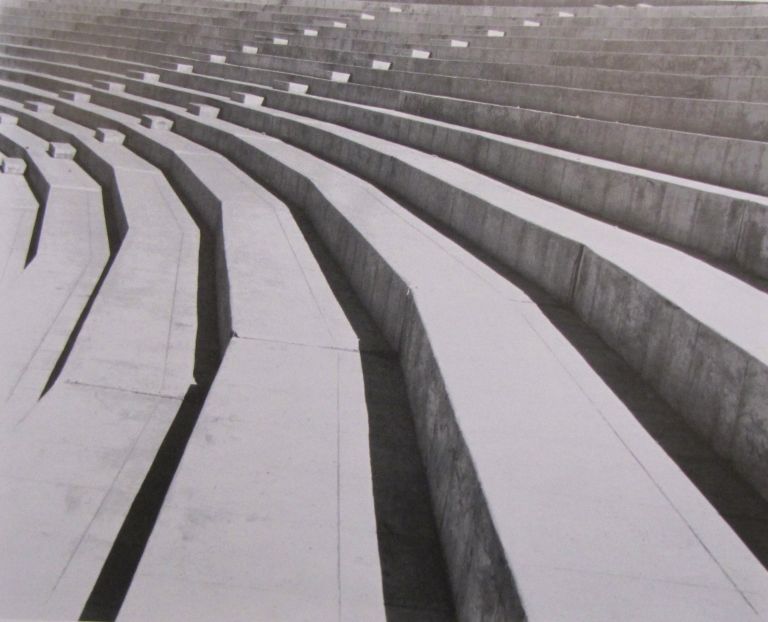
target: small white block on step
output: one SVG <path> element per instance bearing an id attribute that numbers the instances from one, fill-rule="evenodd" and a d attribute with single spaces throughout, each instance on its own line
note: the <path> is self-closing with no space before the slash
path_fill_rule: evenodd
<path id="1" fill-rule="evenodd" d="M 122 144 L 125 138 L 124 134 L 116 130 L 105 128 L 97 128 L 95 135 L 96 138 L 99 142 L 107 144 Z"/>
<path id="2" fill-rule="evenodd" d="M 276 37 L 274 37 L 273 40 L 273 44 L 276 45 L 288 45 L 288 39 Z"/>
<path id="3" fill-rule="evenodd" d="M 172 62 L 164 62 L 160 64 L 164 68 L 181 73 L 192 73 L 193 69 L 193 65 L 184 63 Z"/>
<path id="4" fill-rule="evenodd" d="M 503 37 L 505 36 L 505 32 L 500 30 L 496 30 L 490 29 L 487 32 L 487 36 L 490 37 Z"/>
<path id="5" fill-rule="evenodd" d="M 50 142 L 48 146 L 47 154 L 54 159 L 65 159 L 70 160 L 75 158 L 76 150 L 70 143 L 56 142 Z"/>
<path id="6" fill-rule="evenodd" d="M 90 94 L 82 92 L 68 90 L 64 90 L 59 93 L 60 97 L 64 99 L 72 101 L 78 103 L 86 103 L 90 101 Z"/>
<path id="7" fill-rule="evenodd" d="M 313 37 L 317 37 L 318 35 L 318 31 L 313 29 L 305 29 L 303 30 L 303 34 L 304 36 Z"/>
<path id="8" fill-rule="evenodd" d="M 431 51 L 417 49 L 413 49 L 411 52 L 411 57 L 421 59 L 430 59 Z"/>
<path id="9" fill-rule="evenodd" d="M 94 80 L 92 85 L 96 88 L 102 89 L 111 92 L 116 93 L 120 93 L 125 91 L 125 84 L 122 83 L 104 80 Z"/>
<path id="10" fill-rule="evenodd" d="M 347 24 L 343 22 L 335 21 L 334 21 L 332 25 L 335 28 L 341 28 L 343 29 L 347 28 Z"/>
<path id="11" fill-rule="evenodd" d="M 565 17 L 569 18 L 574 17 L 574 14 L 569 12 L 563 11 L 559 11 L 558 14 L 559 17 Z"/>
<path id="12" fill-rule="evenodd" d="M 29 100 L 24 102 L 24 107 L 25 109 L 39 113 L 44 113 L 46 114 L 53 113 L 55 109 L 54 105 L 48 103 L 37 101 Z"/>
<path id="13" fill-rule="evenodd" d="M 221 109 L 217 107 L 197 102 L 193 102 L 188 105 L 187 111 L 194 115 L 206 118 L 217 118 Z"/>
<path id="14" fill-rule="evenodd" d="M 151 83 L 157 83 L 160 79 L 160 75 L 156 73 L 137 70 L 130 70 L 126 72 L 126 76 L 136 79 Z"/>
<path id="15" fill-rule="evenodd" d="M 240 103 L 244 105 L 253 107 L 262 105 L 264 101 L 264 97 L 249 93 L 236 91 L 231 94 L 231 99 L 236 102 Z"/>
<path id="16" fill-rule="evenodd" d="M 214 63 L 221 64 L 226 62 L 226 57 L 225 55 L 217 54 L 208 54 L 208 58 L 209 62 Z"/>
<path id="17" fill-rule="evenodd" d="M 391 7 L 393 6 L 389 7 L 389 12 L 392 13 L 402 13 L 402 8 L 398 7 Z"/>
<path id="18" fill-rule="evenodd" d="M 468 41 L 460 40 L 454 40 L 453 38 L 450 42 L 450 47 L 462 48 L 466 48 L 470 45 Z"/>
<path id="19" fill-rule="evenodd" d="M 20 158 L 3 157 L 0 169 L 4 174 L 15 174 L 22 175 L 26 170 L 26 162 Z"/>
<path id="20" fill-rule="evenodd" d="M 370 14 L 364 13 L 362 13 L 360 17 L 361 20 L 367 20 L 365 21 L 375 20 L 375 16 Z"/>
<path id="21" fill-rule="evenodd" d="M 373 60 L 371 65 L 372 69 L 383 70 L 389 70 L 391 67 L 391 62 L 378 60 Z"/>
<path id="22" fill-rule="evenodd" d="M 241 49 L 242 53 L 251 54 L 256 54 L 258 51 L 258 46 L 242 45 Z"/>
<path id="23" fill-rule="evenodd" d="M 147 114 L 143 114 L 141 120 L 141 125 L 150 129 L 166 131 L 171 130 L 173 126 L 173 121 L 167 118 L 157 115 Z"/>
<path id="24" fill-rule="evenodd" d="M 306 94 L 308 91 L 309 85 L 295 82 L 279 80 L 273 80 L 273 88 L 280 90 L 298 94 Z"/>
<path id="25" fill-rule="evenodd" d="M 523 26 L 526 27 L 538 27 L 541 25 L 540 22 L 532 20 L 524 20 L 523 22 Z"/>
<path id="26" fill-rule="evenodd" d="M 330 80 L 336 82 L 340 82 L 347 83 L 351 76 L 351 74 L 342 72 L 332 71 L 330 73 Z"/>

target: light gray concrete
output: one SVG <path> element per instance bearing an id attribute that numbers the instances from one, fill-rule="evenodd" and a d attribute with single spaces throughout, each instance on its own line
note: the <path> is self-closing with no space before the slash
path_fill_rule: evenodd
<path id="1" fill-rule="evenodd" d="M 263 495 L 257 505 L 273 508 L 273 520 L 255 532 L 247 529 L 249 513 L 242 514 L 241 554 L 266 541 L 275 541 L 275 560 L 282 560 L 282 574 L 275 575 L 275 561 L 253 570 L 248 589 L 214 595 L 192 575 L 179 587 L 179 566 L 171 564 L 164 547 L 176 537 L 174 513 L 161 515 L 156 538 L 168 579 L 158 579 L 150 561 L 147 586 L 137 579 L 125 617 L 163 619 L 169 615 L 164 606 L 178 612 L 179 594 L 159 602 L 155 590 L 169 580 L 187 595 L 184 599 L 204 619 L 229 606 L 243 618 L 255 603 L 261 603 L 260 614 L 295 619 L 305 607 L 330 612 L 338 611 L 338 590 L 351 595 L 341 601 L 345 619 L 384 619 L 375 535 L 367 447 L 367 424 L 360 372 L 354 366 L 356 339 L 285 208 L 237 171 L 229 171 L 225 160 L 170 134 L 143 134 L 150 142 L 155 136 L 168 151 L 160 160 L 176 153 L 178 179 L 207 188 L 197 196 L 198 208 L 207 212 L 207 218 L 221 227 L 226 253 L 226 284 L 232 320 L 227 333 L 237 335 L 240 352 L 260 352 L 265 347 L 289 353 L 269 357 L 293 384 L 307 372 L 307 407 L 329 400 L 328 406 L 336 404 L 336 384 L 318 383 L 305 368 L 308 352 L 316 352 L 322 367 L 327 367 L 326 354 L 334 358 L 346 352 L 349 359 L 338 375 L 349 401 L 341 406 L 342 422 L 318 416 L 318 424 L 330 436 L 324 444 L 315 436 L 316 453 L 306 459 L 328 470 L 327 490 L 317 488 L 317 467 L 306 472 L 308 493 L 312 495 L 314 508 L 336 518 L 335 503 L 317 503 L 342 498 L 343 524 L 309 515 L 303 523 L 289 508 L 305 506 L 290 496 L 291 505 L 279 509 L 278 499 L 285 499 L 285 486 L 303 488 L 296 476 L 304 469 L 285 471 Z M 231 476 L 223 474 L 224 464 L 209 453 L 191 460 L 189 477 L 198 482 L 198 469 L 219 474 L 212 484 L 219 488 L 221 481 L 237 481 L 244 464 L 233 438 L 224 452 L 230 459 Z M 192 438 L 208 439 L 213 430 L 220 434 L 232 424 L 216 406 L 202 414 L 202 431 Z M 200 488 L 191 499 L 186 491 L 179 501 L 192 529 L 199 506 L 212 503 L 210 495 Z M 208 561 L 196 560 L 211 572 L 226 542 L 215 539 L 233 533 L 216 528 L 200 545 L 217 554 Z M 284 577 L 294 576 L 300 567 L 305 571 L 302 587 L 318 596 L 299 600 L 284 593 L 296 593 L 296 586 L 284 586 Z M 219 399 L 227 399 L 235 412 L 262 399 L 246 393 L 241 403 L 231 401 L 231 388 L 226 388 Z M 121 121 L 121 115 L 90 107 L 92 121 Z M 326 545 L 328 532 L 342 534 L 344 558 L 337 556 L 338 545 Z M 223 383 L 238 383 L 237 373 L 252 377 L 252 372 L 221 371 Z M 230 507 L 235 508 L 245 493 L 240 486 L 232 487 Z M 255 463 L 263 473 L 277 469 L 266 456 Z M 269 525 L 281 525 L 288 530 L 284 539 L 275 540 Z M 123 128 L 132 140 L 138 137 L 128 118 L 122 114 Z M 282 428 L 286 422 L 277 415 L 289 407 L 277 406 L 272 420 Z M 343 442 L 345 461 L 340 467 L 337 463 L 338 442 Z M 295 435 L 286 435 L 286 450 L 295 446 Z M 271 605 L 262 602 L 264 592 L 275 594 Z M 336 468 L 342 471 L 342 488 L 337 488 Z M 299 537 L 307 539 L 308 546 L 295 547 Z M 253 212 L 256 197 L 263 202 L 260 210 Z M 264 441 L 274 448 L 275 438 L 269 434 Z M 192 597 L 204 597 L 208 610 Z M 300 356 L 294 360 L 289 350 L 296 347 Z M 183 483 L 187 467 L 183 464 L 179 479 Z M 320 577 L 315 574 L 321 565 L 328 570 Z M 274 240 L 282 238 L 288 243 L 275 247 Z M 337 572 L 342 571 L 341 583 L 337 583 Z M 212 191 L 215 201 L 204 198 Z M 203 463 L 215 458 L 216 466 Z M 265 242 L 253 246 L 259 236 Z M 229 565 L 220 571 L 231 574 Z M 241 601 L 230 600 L 239 593 Z M 246 419 L 238 427 L 250 425 Z"/>
<path id="2" fill-rule="evenodd" d="M 419 443 L 409 461 L 423 463 L 458 620 L 768 620 L 768 543 L 756 536 L 767 518 L 745 480 L 768 499 L 768 344 L 765 331 L 768 246 L 766 115 L 760 105 L 768 8 L 728 5 L 603 8 L 578 0 L 567 6 L 508 7 L 407 5 L 341 0 L 288 0 L 279 6 L 236 1 L 178 0 L 148 9 L 138 0 L 75 0 L 59 5 L 9 0 L 0 9 L 0 115 L 0 121 L 0 156 L 23 156 L 28 171 L 16 189 L 43 198 L 57 176 L 90 175 L 94 196 L 105 193 L 101 228 L 46 218 L 37 258 L 23 270 L 17 241 L 0 237 L 0 257 L 15 257 L 17 267 L 0 280 L 0 306 L 21 312 L 35 302 L 23 295 L 51 251 L 44 243 L 94 240 L 114 257 L 73 332 L 77 312 L 51 321 L 45 349 L 32 349 L 23 314 L 0 325 L 0 340 L 16 340 L 29 352 L 12 363 L 22 379 L 0 411 L 0 505 L 13 508 L 0 533 L 10 566 L 1 565 L 0 617 L 77 618 L 98 574 L 190 385 L 213 380 L 119 613 L 119 620 L 214 619 L 445 619 L 429 608 L 410 611 L 390 599 L 388 570 L 386 530 L 405 528 L 405 521 L 381 522 L 371 414 L 399 397 L 371 381 L 370 356 L 399 357 Z M 684 417 L 714 449 L 689 441 L 659 446 L 623 389 L 556 317 L 578 313 L 578 330 L 649 404 L 666 401 L 655 419 Z M 43 316 L 62 293 L 49 291 L 84 261 L 54 267 L 36 291 Z M 349 304 L 363 304 L 387 340 L 366 336 Z M 725 512 L 710 493 L 726 481 L 731 505 L 747 512 Z M 716 466 L 710 476 L 681 457 L 685 450 Z M 410 59 L 412 47 L 429 50 L 430 59 Z M 53 377 L 50 368 L 64 347 L 68 352 Z"/>
<path id="3" fill-rule="evenodd" d="M 128 508 L 180 403 L 179 397 L 191 382 L 195 334 L 196 228 L 162 177 L 120 145 L 105 145 L 91 138 L 88 131 L 65 121 L 49 114 L 39 116 L 36 129 L 67 133 L 89 151 L 93 169 L 113 178 L 112 186 L 129 224 L 123 242 L 85 321 L 58 381 L 42 400 L 22 407 L 18 400 L 5 404 L 2 430 L 3 507 L 14 507 L 3 526 L 2 539 L 9 563 L 3 563 L 2 608 L 4 616 L 77 618 Z M 71 252 L 79 250 L 74 231 L 59 242 Z M 3 101 L 3 107 L 20 115 L 32 115 L 11 102 Z M 57 290 L 49 284 L 39 290 L 46 297 Z M 106 235 L 103 229 L 96 232 L 106 252 Z M 98 277 L 106 258 L 103 254 L 93 277 Z M 21 389 L 33 389 L 23 382 Z M 82 293 L 83 302 L 90 290 Z"/>
<path id="4" fill-rule="evenodd" d="M 764 194 L 768 188 L 768 167 L 762 165 L 766 148 L 763 142 L 732 139 L 654 128 L 649 128 L 527 110 L 511 109 L 501 116 L 488 107 L 489 115 L 484 115 L 481 108 L 472 106 L 478 113 L 473 121 L 478 128 L 509 134 L 524 139 L 676 175 L 695 178 L 702 181 Z M 330 100 L 295 101 L 271 96 L 272 106 L 334 120 L 368 131 L 381 131 L 378 124 L 360 123 L 360 115 L 351 103 L 352 109 L 343 114 L 345 107 Z M 68 54 L 66 58 L 87 66 L 115 70 L 128 66 L 118 61 Z M 207 89 L 214 88 L 215 83 L 197 76 L 181 78 L 165 73 L 164 81 Z M 455 110 L 435 108 L 436 117 L 465 124 L 469 121 L 465 104 Z M 4 47 L 15 54 L 24 49 L 25 54 L 53 60 L 60 52 Z M 397 107 L 420 111 L 422 107 L 418 101 L 397 103 Z M 493 174 L 513 181 L 514 176 L 494 169 Z M 152 53 L 140 55 L 150 62 L 157 61 Z M 444 152 L 450 157 L 456 157 L 452 151 Z M 462 150 L 457 152 L 465 157 L 468 151 Z M 261 88 L 264 97 L 270 92 Z M 429 150 L 441 149 L 433 144 Z M 401 131 L 409 139 L 412 134 Z M 128 51 L 127 59 L 134 56 Z M 543 192 L 536 188 L 530 188 L 536 192 Z M 552 190 L 542 193 L 548 196 Z M 642 143 L 643 149 L 635 148 Z"/>

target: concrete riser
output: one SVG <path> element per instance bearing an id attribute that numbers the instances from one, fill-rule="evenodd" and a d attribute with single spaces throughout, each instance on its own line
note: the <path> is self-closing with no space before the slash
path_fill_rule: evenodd
<path id="1" fill-rule="evenodd" d="M 506 115 L 475 115 L 475 127 L 531 141 L 671 174 L 684 176 L 749 192 L 764 193 L 768 190 L 768 166 L 743 167 L 740 162 L 761 162 L 766 152 L 766 144 L 755 141 L 743 141 L 662 129 L 631 126 L 596 120 L 544 113 L 531 110 L 509 109 Z M 270 94 L 270 105 L 289 111 L 301 106 L 301 113 L 346 124 L 353 128 L 353 114 L 335 114 L 329 111 L 345 109 L 335 102 L 283 102 L 277 94 Z M 155 63 L 166 57 L 111 48 L 108 53 L 114 58 Z M 122 70 L 118 62 L 72 55 L 72 61 L 111 71 Z M 165 72 L 163 78 L 167 83 L 209 88 L 211 83 L 195 76 L 184 78 Z M 471 121 L 462 117 L 461 111 L 458 115 L 438 114 L 438 118 L 467 125 Z M 57 52 L 27 51 L 26 56 L 53 59 Z M 60 43 L 56 48 L 67 49 L 76 47 Z M 479 112 L 489 107 L 480 104 L 475 107 Z M 644 144 L 644 149 L 629 148 L 635 144 Z M 423 106 L 415 105 L 414 112 L 420 112 Z M 96 55 L 102 52 L 95 49 L 91 52 Z"/>
<path id="2" fill-rule="evenodd" d="M 593 260 L 600 268 L 601 279 L 582 279 L 587 250 L 572 242 L 530 225 L 441 182 L 402 162 L 386 158 L 370 159 L 370 154 L 358 151 L 336 137 L 326 136 L 318 143 L 319 136 L 298 124 L 270 122 L 256 112 L 244 111 L 241 123 L 326 155 L 333 154 L 336 161 L 382 185 L 419 207 L 511 268 L 542 287 L 557 299 L 568 303 L 572 301 L 583 318 L 630 362 L 639 373 L 643 373 L 643 360 L 632 349 L 634 342 L 631 335 L 615 334 L 610 328 L 617 317 L 632 317 L 633 299 L 629 294 L 607 298 L 612 304 L 593 304 L 588 312 L 578 305 L 608 295 L 623 277 L 631 288 L 640 286 L 630 275 L 617 275 L 616 268 L 597 256 Z M 701 412 L 699 398 L 681 399 L 681 395 L 697 395 L 688 391 L 690 376 L 676 374 L 676 361 L 662 360 L 657 363 L 658 375 L 647 379 L 700 430 L 709 438 L 718 451 L 733 461 L 737 467 L 764 494 L 768 485 L 768 473 L 762 465 L 768 449 L 768 437 L 747 434 L 740 426 L 755 427 L 754 416 L 760 417 L 761 408 L 754 405 L 756 386 L 744 385 L 736 400 L 741 409 L 733 413 L 733 393 L 715 391 L 716 395 L 708 396 L 709 414 Z M 742 375 L 730 379 L 732 366 L 708 370 L 707 387 L 742 387 Z M 641 334 L 656 335 L 662 344 L 680 321 L 672 315 L 644 325 Z M 702 341 L 703 357 L 716 361 L 724 360 L 717 355 L 727 343 L 717 340 L 710 343 Z M 665 302 L 654 292 L 648 289 L 647 300 L 639 304 L 644 313 Z M 737 369 L 760 364 L 741 351 L 735 350 L 741 363 L 735 363 Z M 671 392 L 659 378 L 679 378 Z M 719 431 L 713 429 L 712 412 L 725 413 L 718 424 Z M 121 102 L 120 97 L 105 95 L 108 101 L 123 108 L 131 105 Z M 680 310 L 685 321 L 700 330 L 700 325 Z M 743 439 L 736 445 L 722 439 L 736 438 Z M 147 108 L 140 106 L 133 113 Z"/>

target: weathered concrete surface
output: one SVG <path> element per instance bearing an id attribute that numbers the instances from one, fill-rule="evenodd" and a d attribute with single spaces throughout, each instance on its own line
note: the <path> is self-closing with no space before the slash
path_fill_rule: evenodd
<path id="1" fill-rule="evenodd" d="M 768 167 L 762 165 L 766 158 L 765 142 L 745 140 L 618 123 L 522 109 L 507 109 L 470 102 L 456 102 L 453 110 L 444 102 L 443 108 L 429 116 L 464 126 L 470 124 L 479 129 L 502 133 L 510 136 L 645 168 L 750 192 L 765 193 L 768 186 Z M 349 124 L 361 116 L 353 110 L 358 106 L 350 102 L 353 109 L 343 116 L 339 113 L 345 110 L 343 104 L 326 98 L 300 103 L 273 96 L 271 106 L 294 111 L 299 105 L 301 113 Z M 110 71 L 119 70 L 119 61 L 67 53 L 65 57 L 79 64 Z M 47 59 L 62 57 L 61 52 L 3 46 L 8 52 Z M 164 75 L 165 81 L 209 89 L 213 88 L 210 81 L 201 76 L 190 76 L 182 81 L 171 75 Z M 113 55 L 142 58 L 151 63 L 166 56 L 144 53 L 136 55 L 128 50 L 107 47 L 103 49 Z M 413 112 L 422 112 L 423 105 L 417 101 L 403 100 L 395 108 Z M 35 39 L 37 45 L 54 45 L 59 48 L 72 49 L 72 44 Z M 540 194 L 540 189 L 530 188 Z M 367 124 L 364 131 L 371 131 Z"/>
<path id="2" fill-rule="evenodd" d="M 28 247 L 28 243 L 31 238 L 38 204 L 32 192 L 23 176 L 15 174 L 1 174 L 0 179 L 0 194 L 3 198 L 3 205 L 0 216 L 0 292 L 5 288 L 7 283 L 16 278 L 24 267 Z"/>
<path id="3" fill-rule="evenodd" d="M 10 3 L 1 10 L 0 109 L 19 113 L 25 128 L 48 141 L 72 143 L 78 162 L 105 187 L 136 188 L 157 165 L 180 192 L 132 192 L 127 204 L 156 233 L 155 215 L 140 209 L 160 195 L 183 212 L 189 209 L 211 245 L 200 250 L 206 285 L 196 293 L 214 297 L 218 346 L 226 352 L 120 615 L 124 619 L 370 619 L 393 613 L 384 601 L 368 453 L 367 383 L 339 287 L 329 287 L 307 224 L 297 226 L 294 214 L 308 217 L 401 360 L 459 619 L 767 619 L 768 579 L 764 568 L 550 320 L 552 313 L 511 282 L 544 287 L 555 304 L 569 306 L 587 322 L 579 330 L 613 349 L 765 492 L 765 349 L 761 318 L 768 315 L 761 281 L 766 274 L 764 110 L 742 102 L 761 100 L 764 71 L 747 57 L 726 57 L 721 64 L 693 55 L 763 54 L 766 14 L 737 6 L 665 9 L 568 7 L 573 17 L 556 17 L 559 7 L 456 8 L 468 21 L 456 27 L 444 9 L 412 4 L 392 13 L 385 4 L 306 1 L 266 9 L 203 0 L 138 12 L 137 2 Z M 30 463 L 53 456 L 31 488 L 42 498 L 54 480 L 69 496 L 52 491 L 48 505 L 24 494 L 15 523 L 37 515 L 10 554 L 24 560 L 52 523 L 46 511 L 79 498 L 85 511 L 70 511 L 51 538 L 53 557 L 71 559 L 60 579 L 29 563 L 30 581 L 7 580 L 18 595 L 9 614 L 75 617 L 175 413 L 190 359 L 173 345 L 168 388 L 154 363 L 126 377 L 130 385 L 96 390 L 77 379 L 93 382 L 117 341 L 107 320 L 130 326 L 130 317 L 100 290 L 58 380 L 21 422 L 18 431 L 0 426 L 9 447 L 6 489 L 11 500 L 30 471 Z M 84 456 L 70 435 L 87 426 L 98 450 Z M 189 336 L 196 310 L 187 302 L 177 337 Z M 509 106 L 510 89 L 529 88 L 517 102 L 540 110 L 519 110 Z M 430 51 L 430 59 L 408 59 L 414 41 Z M 112 408 L 101 429 L 89 417 Z M 54 586 L 53 596 L 44 606 L 35 595 Z M 72 483 L 89 487 L 92 497 L 76 496 Z M 588 66 L 560 66 L 575 49 L 577 61 Z M 705 71 L 736 71 L 738 76 L 706 77 Z M 370 70 L 372 59 L 390 64 L 389 71 Z M 148 353 L 129 349 L 121 364 Z M 259 46 L 258 53 L 241 54 L 242 44 Z M 706 264 L 699 252 L 728 264 Z"/>
<path id="4" fill-rule="evenodd" d="M 12 563 L 3 564 L 2 599 L 3 616 L 77 618 L 132 500 L 179 405 L 178 395 L 191 383 L 195 333 L 196 228 L 174 194 L 163 194 L 162 177 L 120 145 L 105 145 L 94 140 L 87 130 L 61 119 L 54 125 L 91 150 L 89 164 L 97 178 L 104 169 L 129 226 L 118 252 L 92 304 L 59 377 L 43 399 L 20 409 L 18 403 L 6 404 L 1 431 L 3 493 L 13 499 L 13 510 L 2 526 L 3 547 Z M 66 234 L 59 242 L 64 247 L 78 249 L 77 237 L 88 233 L 88 224 L 82 232 Z M 106 251 L 106 229 L 95 231 Z M 5 103 L 21 117 L 26 114 L 17 104 Z M 39 129 L 52 120 L 52 115 L 45 115 Z M 104 255 L 95 276 L 103 269 Z M 41 290 L 50 297 L 50 286 Z"/>
<path id="5" fill-rule="evenodd" d="M 39 395 L 108 258 L 108 251 L 101 196 L 98 184 L 73 162 L 52 159 L 46 153 L 48 143 L 17 125 L 3 123 L 0 127 L 0 142 L 5 153 L 24 158 L 29 168 L 29 180 L 45 212 L 32 215 L 27 224 L 28 236 L 17 239 L 16 270 L 4 277 L 0 308 L 3 351 L 0 390 L 4 413 L 8 413 L 8 402 L 29 406 Z M 26 269 L 20 270 L 28 259 L 35 218 L 41 222 L 36 253 Z M 12 415 L 4 414 L 5 421 Z"/>

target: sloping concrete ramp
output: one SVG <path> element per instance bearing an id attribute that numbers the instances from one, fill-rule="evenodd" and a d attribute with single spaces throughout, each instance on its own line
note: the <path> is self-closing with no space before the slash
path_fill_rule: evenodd
<path id="1" fill-rule="evenodd" d="M 558 0 L 495 5 L 468 1 L 411 4 L 350 0 L 218 1 L 6 0 L 0 14 L 0 620 L 269 621 L 768 621 L 768 4 L 682 0 L 627 5 Z"/>

